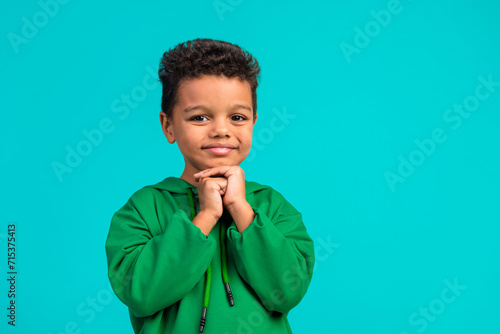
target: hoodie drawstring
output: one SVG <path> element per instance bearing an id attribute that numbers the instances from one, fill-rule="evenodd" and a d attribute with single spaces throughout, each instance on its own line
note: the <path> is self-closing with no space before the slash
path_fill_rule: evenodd
<path id="1" fill-rule="evenodd" d="M 221 269 L 223 282 L 226 290 L 227 299 L 228 299 L 230 306 L 234 306 L 233 296 L 229 285 L 229 280 L 227 272 L 227 263 L 226 240 L 226 226 L 223 222 L 220 227 L 221 252 Z"/>
<path id="2" fill-rule="evenodd" d="M 226 234 L 227 228 L 222 220 L 220 227 L 221 258 L 221 272 L 223 281 L 226 291 L 226 293 L 230 306 L 234 306 L 233 296 L 229 285 L 229 281 L 227 271 L 227 263 L 226 240 Z M 200 328 L 199 333 L 203 332 L 205 326 L 207 309 L 208 309 L 210 298 L 211 276 L 211 266 L 210 263 L 205 273 L 206 278 L 205 282 L 203 304 L 202 315 L 200 321 Z M 188 193 L 190 202 L 192 219 L 196 216 L 196 211 L 194 203 L 193 192 L 191 188 L 187 188 Z"/>

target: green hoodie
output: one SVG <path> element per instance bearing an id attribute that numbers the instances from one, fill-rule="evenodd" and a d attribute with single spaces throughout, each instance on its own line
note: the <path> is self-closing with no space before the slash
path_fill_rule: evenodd
<path id="1" fill-rule="evenodd" d="M 302 221 L 302 215 L 278 192 L 270 187 L 245 180 L 246 198 L 255 213 L 254 221 L 240 234 L 227 210 L 207 237 L 190 221 L 199 209 L 198 193 L 196 187 L 177 177 L 169 177 L 157 184 L 147 186 L 135 192 L 123 207 L 113 215 L 105 247 L 107 255 L 110 283 L 117 296 L 129 309 L 130 318 L 135 333 L 154 334 L 165 333 L 194 334 L 200 332 L 200 320 L 206 291 L 210 294 L 203 334 L 276 333 L 292 333 L 286 315 L 304 296 L 311 280 L 314 263 L 314 245 Z M 226 259 L 227 275 L 234 299 L 234 306 L 230 306 L 222 278 L 223 267 L 221 258 Z M 210 265 L 212 275 L 205 275 Z M 191 203 L 188 188 L 194 196 Z M 221 243 L 221 224 L 224 236 Z"/>

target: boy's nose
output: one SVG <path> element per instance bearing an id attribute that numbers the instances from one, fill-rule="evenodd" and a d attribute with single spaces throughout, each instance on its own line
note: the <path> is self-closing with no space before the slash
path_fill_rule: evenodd
<path id="1" fill-rule="evenodd" d="M 219 119 L 214 121 L 212 131 L 212 135 L 215 137 L 221 137 L 228 136 L 229 133 L 227 121 Z"/>

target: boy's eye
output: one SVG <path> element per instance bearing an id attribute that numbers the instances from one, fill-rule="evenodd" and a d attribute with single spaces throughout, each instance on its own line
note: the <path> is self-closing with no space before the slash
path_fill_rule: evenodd
<path id="1" fill-rule="evenodd" d="M 193 121 L 203 121 L 208 118 L 207 117 L 203 115 L 197 115 L 192 117 L 188 120 Z M 241 115 L 234 115 L 230 118 L 233 120 L 238 121 L 242 121 L 246 120 L 246 117 Z"/>
<path id="2" fill-rule="evenodd" d="M 202 115 L 198 115 L 196 116 L 192 116 L 194 117 L 190 118 L 190 120 L 197 121 L 201 121 L 204 120 L 200 118 L 206 118 L 206 116 Z"/>
<path id="3" fill-rule="evenodd" d="M 234 120 L 240 121 L 242 121 L 246 119 L 247 118 L 241 115 L 234 115 L 233 118 L 234 119 L 234 117 L 238 118 Z"/>

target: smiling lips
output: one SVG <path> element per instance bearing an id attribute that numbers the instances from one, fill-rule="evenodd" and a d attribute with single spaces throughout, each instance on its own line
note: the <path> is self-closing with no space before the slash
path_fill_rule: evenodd
<path id="1" fill-rule="evenodd" d="M 232 145 L 225 143 L 219 143 L 217 144 L 210 144 L 204 147 L 203 149 L 207 150 L 216 155 L 220 156 L 229 154 L 235 147 Z"/>

